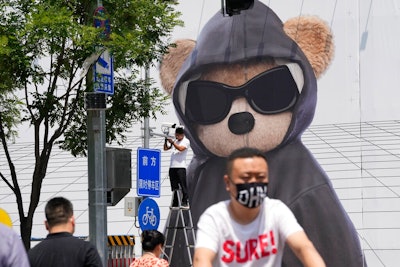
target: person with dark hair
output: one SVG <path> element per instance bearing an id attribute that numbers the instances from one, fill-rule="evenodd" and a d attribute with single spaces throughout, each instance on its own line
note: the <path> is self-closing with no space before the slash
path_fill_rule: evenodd
<path id="1" fill-rule="evenodd" d="M 129 267 L 168 267 L 169 265 L 168 261 L 159 257 L 164 252 L 162 248 L 164 244 L 165 240 L 164 235 L 160 232 L 156 230 L 146 230 L 142 232 L 141 239 L 143 254 L 140 258 L 135 260 Z"/>
<path id="2" fill-rule="evenodd" d="M 281 266 L 283 253 L 286 243 L 305 267 L 325 267 L 325 263 L 312 243 L 309 239 L 291 211 L 281 200 L 267 198 L 267 189 L 269 178 L 269 172 L 266 156 L 260 151 L 253 148 L 242 148 L 232 152 L 227 161 L 226 173 L 223 178 L 225 183 L 226 189 L 230 195 L 230 200 L 222 201 L 209 207 L 199 218 L 194 258 L 194 267 L 224 266 L 245 266 L 250 267 L 254 266 L 273 267 Z"/>
<path id="3" fill-rule="evenodd" d="M 172 151 L 170 163 L 169 174 L 171 186 L 171 189 L 173 192 L 179 190 L 180 187 L 182 191 L 182 197 L 181 204 L 182 208 L 187 209 L 189 208 L 188 199 L 186 180 L 186 166 L 187 168 L 186 160 L 187 152 L 190 146 L 190 142 L 185 136 L 183 127 L 177 127 L 175 131 L 175 135 L 176 141 L 171 138 L 165 138 L 164 147 L 164 152 L 172 148 Z M 178 205 L 177 201 L 174 200 L 174 206 Z"/>
<path id="4" fill-rule="evenodd" d="M 73 267 L 87 266 L 98 267 L 102 266 L 101 259 L 96 248 L 90 243 L 73 236 L 75 229 L 75 219 L 73 213 L 73 205 L 69 200 L 62 197 L 56 197 L 49 200 L 45 207 L 45 215 L 46 217 L 45 226 L 49 233 L 44 240 L 29 250 L 28 254 L 30 263 L 32 267 L 44 267 L 48 266 L 66 267 L 75 266 Z"/>

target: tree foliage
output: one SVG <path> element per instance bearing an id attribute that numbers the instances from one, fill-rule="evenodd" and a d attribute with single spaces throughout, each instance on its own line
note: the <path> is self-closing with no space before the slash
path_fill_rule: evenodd
<path id="1" fill-rule="evenodd" d="M 39 202 L 41 186 L 46 172 L 53 145 L 59 144 L 62 148 L 70 151 L 74 155 L 86 155 L 87 144 L 86 113 L 84 106 L 84 93 L 94 90 L 92 79 L 84 77 L 87 60 L 98 54 L 99 48 L 110 51 L 114 59 L 115 81 L 115 95 L 108 98 L 108 109 L 106 113 L 106 137 L 108 142 L 125 140 L 124 132 L 142 117 L 155 117 L 158 111 L 162 113 L 166 98 L 154 85 L 152 80 L 145 81 L 140 78 L 140 70 L 145 66 L 159 60 L 169 45 L 169 37 L 174 27 L 183 25 L 175 8 L 177 0 L 103 0 L 102 4 L 107 12 L 105 16 L 95 17 L 110 26 L 111 32 L 105 32 L 103 28 L 95 28 L 93 22 L 93 13 L 98 2 L 85 0 L 0 0 L 0 137 L 10 171 L 9 174 L 0 173 L 2 179 L 16 195 L 21 225 L 21 235 L 27 248 L 29 249 L 33 215 Z M 12 157 L 8 150 L 8 142 L 15 140 L 18 125 L 23 122 L 29 123 L 34 131 L 32 136 L 35 144 L 35 167 L 32 177 L 31 194 L 28 211 L 24 210 L 23 202 Z"/>

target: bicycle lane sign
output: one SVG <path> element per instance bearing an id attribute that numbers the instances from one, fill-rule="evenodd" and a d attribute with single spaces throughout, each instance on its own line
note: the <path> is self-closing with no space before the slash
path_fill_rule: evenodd
<path id="1" fill-rule="evenodd" d="M 149 230 L 157 230 L 160 222 L 160 211 L 157 202 L 151 198 L 147 197 L 140 204 L 138 210 L 138 215 L 139 225 L 142 231 Z"/>

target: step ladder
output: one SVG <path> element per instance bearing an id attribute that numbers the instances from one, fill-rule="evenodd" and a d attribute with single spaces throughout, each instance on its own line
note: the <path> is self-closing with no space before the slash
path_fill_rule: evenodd
<path id="1" fill-rule="evenodd" d="M 174 190 L 172 196 L 169 214 L 167 220 L 164 234 L 165 236 L 165 245 L 164 249 L 171 267 L 193 267 L 193 260 L 195 240 L 195 232 L 190 209 L 183 209 L 181 203 L 181 190 Z"/>

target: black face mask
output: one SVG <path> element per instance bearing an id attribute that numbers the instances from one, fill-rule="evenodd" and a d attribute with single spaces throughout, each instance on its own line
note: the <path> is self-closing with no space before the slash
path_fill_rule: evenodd
<path id="1" fill-rule="evenodd" d="M 264 200 L 264 199 L 267 195 L 267 187 L 268 183 L 246 183 L 242 184 L 235 184 L 236 186 L 237 193 L 236 200 L 242 205 L 248 208 L 255 208 L 260 206 Z"/>
<path id="2" fill-rule="evenodd" d="M 293 107 L 297 100 L 299 93 L 296 83 L 289 69 L 286 65 L 282 65 L 269 70 L 258 75 L 243 85 L 238 87 L 232 87 L 222 83 L 207 81 L 191 81 L 188 85 L 185 106 L 185 113 L 191 121 L 204 125 L 213 124 L 219 122 L 225 118 L 229 112 L 233 101 L 237 98 L 244 97 L 255 111 L 261 114 L 276 114 L 287 110 Z"/>

